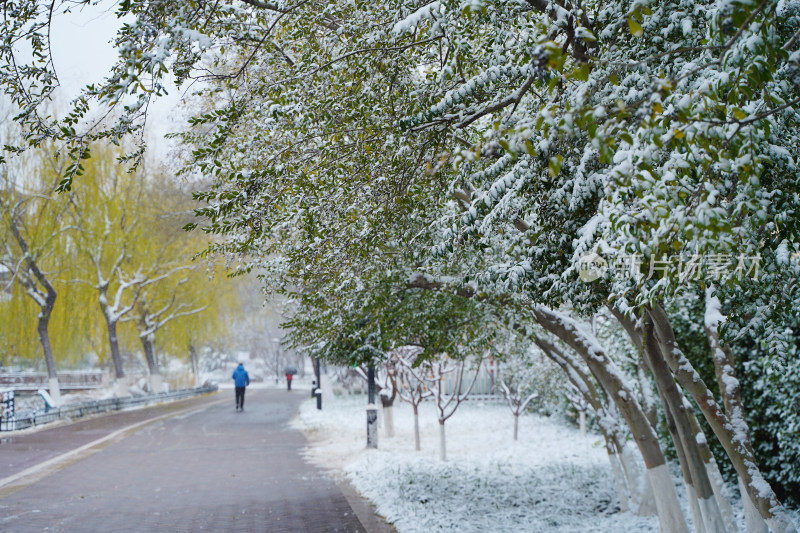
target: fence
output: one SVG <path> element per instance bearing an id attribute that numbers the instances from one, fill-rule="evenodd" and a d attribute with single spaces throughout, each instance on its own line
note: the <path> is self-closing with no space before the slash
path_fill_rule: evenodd
<path id="1" fill-rule="evenodd" d="M 28 413 L 23 413 L 8 420 L 4 418 L 0 419 L 0 431 L 14 431 L 49 423 L 58 420 L 79 418 L 86 415 L 120 410 L 140 406 L 176 400 L 217 391 L 218 387 L 214 384 L 197 388 L 137 397 L 115 398 L 70 405 L 59 408 L 54 408 L 47 411 L 36 411 Z"/>
<path id="2" fill-rule="evenodd" d="M 470 394 L 466 399 L 503 399 L 502 394 L 498 393 L 495 387 L 495 382 L 497 371 L 497 365 L 492 361 L 484 361 L 477 373 L 475 378 L 475 370 L 467 370 L 462 377 L 461 388 L 462 393 L 468 389 L 474 376 L 475 381 Z M 444 379 L 444 388 L 445 394 L 450 395 L 454 394 L 458 389 L 458 385 L 457 373 L 454 372 L 446 375 Z"/>
<path id="3" fill-rule="evenodd" d="M 0 372 L 0 389 L 7 388 L 19 391 L 35 391 L 39 389 L 49 389 L 49 381 L 47 373 L 41 372 Z M 83 390 L 100 388 L 103 383 L 103 372 L 57 372 L 60 390 Z"/>

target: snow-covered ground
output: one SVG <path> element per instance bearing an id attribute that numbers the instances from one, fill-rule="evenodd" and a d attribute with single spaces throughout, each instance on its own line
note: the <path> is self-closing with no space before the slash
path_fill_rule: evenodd
<path id="1" fill-rule="evenodd" d="M 422 451 L 414 451 L 413 418 L 410 406 L 399 402 L 394 409 L 395 436 L 389 439 L 381 427 L 378 450 L 366 450 L 366 401 L 364 396 L 336 397 L 327 395 L 321 412 L 310 399 L 303 404 L 293 424 L 307 434 L 311 445 L 306 454 L 314 463 L 346 474 L 357 490 L 375 504 L 378 512 L 394 524 L 399 533 L 434 532 L 585 532 L 658 531 L 657 519 L 619 512 L 610 466 L 599 436 L 590 434 L 586 438 L 560 420 L 530 415 L 521 417 L 519 442 L 513 441 L 512 415 L 504 404 L 497 402 L 466 402 L 447 423 L 448 462 L 438 460 L 438 426 L 433 404 L 423 403 L 420 412 Z"/>

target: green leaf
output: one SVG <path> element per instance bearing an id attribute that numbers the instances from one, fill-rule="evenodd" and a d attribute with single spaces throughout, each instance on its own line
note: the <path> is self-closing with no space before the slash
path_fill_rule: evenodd
<path id="1" fill-rule="evenodd" d="M 582 63 L 580 67 L 576 68 L 573 73 L 574 78 L 580 81 L 587 81 L 589 77 L 589 67 L 588 63 Z"/>
<path id="2" fill-rule="evenodd" d="M 561 169 L 563 161 L 563 156 L 559 155 L 550 158 L 548 166 L 548 172 L 551 177 L 555 178 L 559 173 Z"/>
<path id="3" fill-rule="evenodd" d="M 629 29 L 631 33 L 635 37 L 641 37 L 643 34 L 643 29 L 641 25 L 632 17 L 628 17 L 627 21 Z"/>

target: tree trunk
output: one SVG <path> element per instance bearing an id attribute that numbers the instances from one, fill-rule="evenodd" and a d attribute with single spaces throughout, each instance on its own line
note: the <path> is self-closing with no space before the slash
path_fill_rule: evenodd
<path id="1" fill-rule="evenodd" d="M 48 290 L 45 305 L 41 309 L 38 320 L 37 329 L 40 342 L 42 348 L 48 374 L 49 393 L 58 407 L 61 403 L 61 396 L 54 357 L 50 340 L 49 331 L 49 323 L 56 298 L 56 294 L 54 290 Z"/>
<path id="2" fill-rule="evenodd" d="M 189 352 L 194 378 L 195 387 L 200 387 L 200 379 L 197 352 L 193 343 L 189 342 Z"/>
<path id="3" fill-rule="evenodd" d="M 513 413 L 514 418 L 513 435 L 513 439 L 514 441 L 518 441 L 518 435 L 519 417 L 519 413 Z"/>
<path id="4" fill-rule="evenodd" d="M 421 448 L 420 437 L 419 422 L 418 407 L 415 403 L 413 406 L 414 420 L 414 428 L 415 450 L 420 452 Z"/>
<path id="5" fill-rule="evenodd" d="M 726 533 L 738 533 L 738 527 L 732 507 L 729 499 L 726 495 L 726 491 L 724 481 L 712 452 L 708 445 L 707 439 L 693 411 L 687 410 L 693 434 L 693 438 L 698 444 L 702 459 L 718 505 L 723 521 Z M 682 400 L 684 404 L 689 401 L 683 396 Z"/>
<path id="6" fill-rule="evenodd" d="M 49 387 L 50 395 L 58 406 L 61 402 L 61 397 L 56 368 L 49 335 L 49 322 L 57 297 L 57 292 L 48 278 L 41 270 L 39 266 L 30 253 L 27 241 L 19 230 L 17 218 L 12 214 L 9 228 L 19 246 L 24 258 L 24 268 L 36 281 L 27 278 L 27 274 L 22 276 L 22 283 L 41 309 L 38 318 L 37 330 L 42 348 L 48 374 Z M 36 285 L 37 281 L 44 288 L 44 294 Z"/>
<path id="7" fill-rule="evenodd" d="M 647 469 L 647 478 L 652 489 L 661 528 L 664 533 L 669 532 L 678 531 L 686 533 L 688 531 L 683 513 L 679 505 L 670 473 L 666 464 L 661 464 Z"/>
<path id="8" fill-rule="evenodd" d="M 746 492 L 762 517 L 774 533 L 788 533 L 797 531 L 786 511 L 761 473 L 754 456 L 746 422 L 740 413 L 733 413 L 733 421 L 721 410 L 714 396 L 678 346 L 668 317 L 661 304 L 654 304 L 647 307 L 647 312 L 653 320 L 663 355 L 675 377 L 687 392 L 691 395 L 705 417 L 731 461 L 739 477 L 743 480 Z"/>
<path id="9" fill-rule="evenodd" d="M 744 408 L 740 392 L 739 383 L 735 373 L 735 362 L 730 351 L 722 346 L 719 339 L 718 328 L 723 317 L 720 312 L 720 302 L 713 294 L 713 288 L 709 286 L 706 290 L 705 331 L 713 359 L 716 377 L 726 414 L 730 417 L 744 419 Z M 746 520 L 747 532 L 766 533 L 768 527 L 749 498 L 745 490 L 741 490 L 744 486 L 741 477 L 738 478 Z M 748 442 L 750 438 L 748 429 L 745 425 L 744 429 Z"/>
<path id="10" fill-rule="evenodd" d="M 657 515 L 657 509 L 653 491 L 646 478 L 646 470 L 643 472 L 638 461 L 638 452 L 633 444 L 625 443 L 618 452 L 618 454 L 630 488 L 631 500 L 630 506 L 633 512 L 639 516 L 653 516 Z"/>
<path id="11" fill-rule="evenodd" d="M 149 372 L 151 374 L 160 374 L 159 366 L 156 357 L 154 344 L 148 335 L 146 336 L 140 337 L 143 347 Z"/>
<path id="12" fill-rule="evenodd" d="M 385 427 L 386 436 L 389 438 L 394 437 L 393 404 L 396 397 L 396 389 L 393 389 L 391 397 L 381 394 L 380 397 L 382 405 L 383 416 Z"/>
<path id="13" fill-rule="evenodd" d="M 655 494 L 651 485 L 645 477 L 643 484 L 644 486 L 641 492 L 640 500 L 636 509 L 635 512 L 638 516 L 655 516 L 658 512 L 658 508 L 655 499 Z"/>
<path id="14" fill-rule="evenodd" d="M 655 338 L 651 319 L 647 317 L 644 321 L 644 331 L 632 320 L 612 307 L 609 307 L 642 355 L 645 365 L 651 371 L 667 417 L 667 426 L 675 446 L 689 497 L 690 508 L 694 517 L 695 528 L 698 533 L 725 533 L 726 527 L 712 484 L 708 477 L 706 463 L 703 458 L 697 438 L 697 432 L 692 423 L 694 416 L 683 394 L 677 386 L 661 353 L 661 347 Z M 639 365 L 638 374 L 641 385 L 644 391 L 647 383 L 641 365 Z"/>
<path id="15" fill-rule="evenodd" d="M 140 336 L 144 351 L 146 360 L 148 365 L 150 386 L 150 394 L 156 394 L 162 392 L 162 387 L 163 383 L 156 355 L 154 342 L 150 335 Z"/>
<path id="16" fill-rule="evenodd" d="M 115 378 L 118 380 L 124 380 L 125 376 L 124 368 L 119 346 L 117 331 L 117 322 L 109 317 L 106 313 L 104 308 L 104 316 L 106 317 L 107 331 L 111 356 L 115 371 Z"/>
<path id="17" fill-rule="evenodd" d="M 665 533 L 679 532 L 687 533 L 686 523 L 661 449 L 656 435 L 647 418 L 637 402 L 632 390 L 625 383 L 619 370 L 607 356 L 600 345 L 592 338 L 571 318 L 540 305 L 534 305 L 532 311 L 538 323 L 570 346 L 582 357 L 592 373 L 607 391 L 627 423 L 647 468 L 647 477 L 653 488 L 661 529 Z"/>
<path id="18" fill-rule="evenodd" d="M 386 437 L 390 438 L 394 437 L 393 405 L 383 406 L 383 418 L 384 420 Z"/>
<path id="19" fill-rule="evenodd" d="M 626 512 L 630 509 L 629 492 L 621 460 L 612 446 L 607 442 L 606 448 L 608 457 L 617 488 L 621 512 Z"/>
<path id="20" fill-rule="evenodd" d="M 738 478 L 738 483 L 741 495 L 747 533 L 768 533 L 768 528 L 766 523 L 748 496 L 744 483 L 741 478 Z"/>
<path id="21" fill-rule="evenodd" d="M 687 493 L 687 499 L 692 516 L 696 533 L 705 533 L 705 529 L 700 507 L 697 500 L 697 496 L 692 475 L 683 441 L 680 437 L 672 407 L 664 396 L 662 391 L 659 391 L 664 411 L 667 428 L 673 442 Z"/>
<path id="22" fill-rule="evenodd" d="M 447 461 L 446 445 L 445 421 L 441 420 L 439 422 L 440 446 L 440 452 L 439 457 L 441 461 Z"/>
<path id="23" fill-rule="evenodd" d="M 647 364 L 650 368 L 655 380 L 665 411 L 668 416 L 668 427 L 672 436 L 690 494 L 696 497 L 697 502 L 690 498 L 690 504 L 695 520 L 695 530 L 699 533 L 725 533 L 724 521 L 715 499 L 713 489 L 707 475 L 705 463 L 702 459 L 699 447 L 687 413 L 683 398 L 660 351 L 660 347 L 654 336 L 652 323 L 647 319 L 644 333 L 645 345 L 643 353 Z"/>
<path id="24" fill-rule="evenodd" d="M 622 458 L 623 448 L 618 435 L 619 429 L 617 423 L 609 424 L 611 420 L 618 420 L 617 410 L 612 410 L 612 406 L 606 406 L 592 380 L 586 372 L 580 367 L 579 362 L 556 346 L 543 338 L 534 337 L 534 342 L 542 351 L 545 355 L 561 367 L 568 379 L 582 396 L 588 405 L 595 411 L 597 418 L 607 422 L 597 426 L 604 438 L 611 465 L 613 471 L 622 474 L 617 480 L 618 497 L 622 507 L 627 508 L 629 501 L 637 501 L 637 513 L 640 504 L 644 499 L 644 491 L 640 494 L 633 492 L 641 486 L 651 495 L 650 500 L 652 502 L 652 492 L 647 481 L 639 484 L 640 479 L 632 477 L 633 472 Z M 646 515 L 655 514 L 654 510 Z"/>
<path id="25" fill-rule="evenodd" d="M 580 410 L 579 413 L 579 425 L 581 436 L 585 438 L 587 433 L 586 420 L 586 414 L 585 410 Z"/>

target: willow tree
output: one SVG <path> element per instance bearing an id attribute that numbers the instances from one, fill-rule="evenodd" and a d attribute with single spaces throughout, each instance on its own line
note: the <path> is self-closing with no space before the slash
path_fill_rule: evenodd
<path id="1" fill-rule="evenodd" d="M 226 337 L 228 326 L 239 311 L 239 297 L 233 283 L 227 278 L 225 265 L 197 257 L 207 244 L 207 238 L 199 232 L 187 234 L 181 227 L 193 219 L 191 196 L 167 173 L 150 170 L 146 175 L 146 184 L 143 191 L 144 208 L 138 211 L 140 230 L 146 237 L 139 241 L 132 255 L 132 262 L 138 265 L 136 272 L 140 281 L 138 297 L 133 310 L 123 320 L 131 326 L 143 351 L 151 380 L 151 391 L 160 391 L 163 377 L 156 342 L 162 355 L 171 354 L 182 358 L 190 354 L 191 347 Z"/>
<path id="2" fill-rule="evenodd" d="M 147 205 L 146 180 L 141 175 L 128 172 L 116 159 L 122 155 L 121 150 L 99 144 L 94 147 L 94 155 L 85 165 L 84 186 L 68 194 L 70 205 L 69 215 L 76 229 L 73 236 L 77 251 L 85 265 L 80 277 L 83 282 L 94 289 L 96 301 L 104 318 L 108 348 L 119 393 L 124 394 L 127 389 L 119 339 L 118 326 L 120 320 L 133 310 L 141 290 L 149 282 L 142 272 L 152 259 L 139 253 L 143 242 L 153 237 L 142 220 Z"/>
<path id="3" fill-rule="evenodd" d="M 7 290 L 9 296 L 0 307 L 3 317 L 6 347 L 22 359 L 29 359 L 34 337 L 39 345 L 48 375 L 50 392 L 56 402 L 60 402 L 60 390 L 57 374 L 57 365 L 80 359 L 91 346 L 85 334 L 91 335 L 93 327 L 87 320 L 85 292 L 72 282 L 76 266 L 70 245 L 70 234 L 76 229 L 67 222 L 66 213 L 69 207 L 65 198 L 53 193 L 59 175 L 58 168 L 51 164 L 41 150 L 0 166 L 2 177 L 0 205 L 0 262 L 10 275 Z"/>

